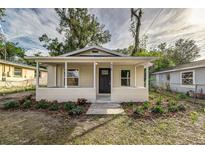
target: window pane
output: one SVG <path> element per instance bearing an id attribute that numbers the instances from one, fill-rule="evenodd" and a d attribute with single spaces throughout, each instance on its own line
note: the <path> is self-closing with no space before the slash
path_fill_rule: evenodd
<path id="1" fill-rule="evenodd" d="M 70 86 L 78 86 L 78 78 L 68 78 L 67 80 L 67 84 Z"/>
<path id="2" fill-rule="evenodd" d="M 130 77 L 130 70 L 121 70 L 121 77 Z"/>
<path id="3" fill-rule="evenodd" d="M 121 86 L 130 86 L 130 79 L 121 79 Z"/>
<path id="4" fill-rule="evenodd" d="M 79 73 L 78 69 L 68 69 L 67 76 L 67 77 L 72 78 L 79 78 Z"/>
<path id="5" fill-rule="evenodd" d="M 185 85 L 192 85 L 193 83 L 193 72 L 184 72 L 186 73 L 182 73 L 182 84 Z"/>
<path id="6" fill-rule="evenodd" d="M 17 76 L 21 77 L 22 75 L 22 69 L 20 68 L 14 68 L 14 76 Z"/>

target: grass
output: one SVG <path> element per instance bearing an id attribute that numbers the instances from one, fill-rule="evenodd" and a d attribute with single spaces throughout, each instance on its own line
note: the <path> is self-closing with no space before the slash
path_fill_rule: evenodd
<path id="1" fill-rule="evenodd" d="M 35 86 L 29 86 L 25 87 L 1 87 L 0 90 L 0 95 L 10 94 L 20 92 L 27 91 L 31 91 L 35 90 Z"/>
<path id="2" fill-rule="evenodd" d="M 205 144 L 205 113 L 199 104 L 194 104 L 190 102 L 183 101 L 182 103 L 186 106 L 186 111 L 177 113 L 172 116 L 161 116 L 147 119 L 143 118 L 136 118 L 125 115 L 112 115 L 90 116 L 84 115 L 77 117 L 73 117 L 68 115 L 65 117 L 53 114 L 53 115 L 42 112 L 34 111 L 30 110 L 26 111 L 8 111 L 2 110 L 0 113 L 0 144 Z M 162 94 L 151 92 L 151 99 L 156 99 Z M 167 96 L 162 98 L 168 99 Z"/>

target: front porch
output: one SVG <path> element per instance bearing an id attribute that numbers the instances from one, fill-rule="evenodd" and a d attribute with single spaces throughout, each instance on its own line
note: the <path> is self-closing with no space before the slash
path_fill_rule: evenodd
<path id="1" fill-rule="evenodd" d="M 46 61 L 42 62 L 37 62 L 36 68 L 37 70 L 37 77 L 39 72 L 39 63 L 48 67 L 48 83 L 46 87 L 42 87 L 39 83 L 39 79 L 37 78 L 36 88 L 36 99 L 38 100 L 45 99 L 51 101 L 58 100 L 59 102 L 70 101 L 75 101 L 79 98 L 86 98 L 90 102 L 94 103 L 117 102 L 123 102 L 136 101 L 140 102 L 148 100 L 148 70 L 149 64 L 145 61 L 124 62 L 120 61 L 105 62 L 103 61 L 91 61 L 83 62 L 77 61 L 73 62 L 69 61 L 65 61 L 53 62 Z M 144 74 L 146 74 L 146 78 L 144 78 Z M 108 72 L 105 70 L 111 70 Z M 103 69 L 105 71 L 100 71 Z"/>

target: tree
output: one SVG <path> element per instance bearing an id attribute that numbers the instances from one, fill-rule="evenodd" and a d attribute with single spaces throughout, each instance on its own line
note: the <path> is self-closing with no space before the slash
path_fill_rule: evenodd
<path id="1" fill-rule="evenodd" d="M 19 47 L 18 48 L 18 43 L 9 42 L 5 42 L 5 43 L 2 41 L 0 41 L 0 59 L 5 59 L 6 56 L 6 60 L 17 61 L 20 59 L 23 59 L 25 55 L 25 50 L 23 48 Z M 6 48 L 6 54 L 5 56 L 5 51 L 2 49 Z"/>
<path id="2" fill-rule="evenodd" d="M 131 19 L 132 23 L 131 24 L 130 31 L 131 31 L 133 36 L 135 39 L 135 43 L 134 48 L 132 52 L 132 55 L 135 55 L 137 51 L 138 53 L 139 49 L 139 42 L 140 44 L 139 37 L 140 31 L 141 21 L 142 13 L 143 13 L 141 8 L 136 9 L 136 10 L 132 8 L 131 11 Z M 133 16 L 135 17 L 133 21 Z"/>
<path id="3" fill-rule="evenodd" d="M 183 39 L 180 39 L 176 41 L 175 45 L 172 49 L 168 51 L 169 56 L 173 61 L 176 64 L 174 65 L 178 65 L 188 63 L 193 61 L 200 56 L 199 54 L 199 50 L 200 50 L 196 44 L 197 43 L 193 40 L 185 39 L 187 40 Z"/>
<path id="4" fill-rule="evenodd" d="M 78 9 L 70 8 L 68 9 L 55 9 L 60 19 L 59 27 L 57 30 L 60 34 L 64 36 L 64 40 L 61 42 L 56 38 L 50 38 L 46 35 L 48 34 L 43 34 L 39 39 L 40 41 L 44 43 L 44 45 L 43 46 L 47 48 L 50 52 L 49 54 L 52 56 L 56 56 L 62 54 L 64 54 L 77 49 L 83 48 L 88 45 L 101 45 L 110 41 L 111 36 L 108 30 L 104 30 L 105 26 L 106 25 L 102 25 L 97 21 L 97 17 L 94 16 L 96 15 L 91 15 L 88 13 L 88 9 L 76 8 Z"/>

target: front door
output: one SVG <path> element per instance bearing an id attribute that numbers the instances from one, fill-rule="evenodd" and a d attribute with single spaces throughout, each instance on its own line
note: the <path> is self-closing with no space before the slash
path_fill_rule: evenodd
<path id="1" fill-rule="evenodd" d="M 99 68 L 99 93 L 110 93 L 110 88 L 111 90 L 110 83 L 111 79 L 110 72 L 110 68 Z"/>

